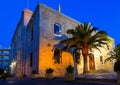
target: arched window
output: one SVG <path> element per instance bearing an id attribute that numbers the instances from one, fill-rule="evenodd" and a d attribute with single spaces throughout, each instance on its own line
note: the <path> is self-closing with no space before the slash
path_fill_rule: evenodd
<path id="1" fill-rule="evenodd" d="M 55 22 L 54 25 L 54 35 L 57 36 L 61 36 L 61 25 L 60 24 Z"/>

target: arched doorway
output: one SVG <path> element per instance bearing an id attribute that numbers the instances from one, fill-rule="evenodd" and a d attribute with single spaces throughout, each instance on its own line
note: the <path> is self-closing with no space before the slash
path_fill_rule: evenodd
<path id="1" fill-rule="evenodd" d="M 95 70 L 95 67 L 94 56 L 91 52 L 89 55 L 89 69 L 91 70 Z"/>

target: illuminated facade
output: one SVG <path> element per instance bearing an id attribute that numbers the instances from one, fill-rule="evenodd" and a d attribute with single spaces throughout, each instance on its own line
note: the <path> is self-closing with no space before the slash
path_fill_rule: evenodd
<path id="1" fill-rule="evenodd" d="M 11 46 L 13 52 L 12 55 L 15 62 L 16 60 L 16 67 L 15 69 L 19 68 L 18 71 L 20 71 L 22 75 L 27 74 L 25 75 L 30 76 L 32 70 L 37 70 L 37 73 L 38 71 L 40 77 L 44 77 L 45 76 L 45 72 L 47 68 L 53 68 L 54 70 L 54 76 L 64 76 L 64 75 L 66 72 L 66 67 L 71 64 L 71 65 L 75 64 L 73 62 L 73 58 L 71 54 L 66 52 L 63 52 L 59 58 L 54 61 L 53 57 L 54 53 L 52 50 L 54 45 L 58 43 L 61 40 L 63 40 L 67 38 L 72 36 L 65 33 L 68 29 L 72 29 L 79 24 L 81 23 L 69 17 L 64 15 L 65 14 L 60 13 L 60 11 L 56 11 L 42 4 L 38 4 L 38 5 L 33 13 L 30 11 L 28 9 L 26 13 L 27 18 L 24 18 L 25 14 L 24 16 L 23 14 L 21 20 L 18 25 L 12 41 Z M 91 52 L 95 54 L 90 56 L 93 58 L 89 59 L 89 70 L 101 70 L 103 69 L 107 71 L 112 71 L 112 62 L 104 63 L 104 60 L 108 57 L 107 53 L 111 50 L 114 45 L 115 44 L 111 43 L 111 48 L 107 49 L 107 46 L 106 49 L 100 48 L 102 49 L 102 53 L 100 53 L 94 50 L 95 51 Z M 77 65 L 78 69 L 78 74 L 81 74 L 83 71 L 83 59 L 81 56 L 80 61 L 81 62 Z M 22 28 L 24 28 L 25 31 L 21 32 L 20 34 L 24 33 L 23 34 L 21 40 L 19 40 L 19 32 L 20 31 L 16 31 Z M 24 20 L 28 22 L 24 26 Z M 18 73 L 17 70 L 15 72 L 16 74 Z M 28 15 L 29 13 L 29 16 L 27 16 Z"/>

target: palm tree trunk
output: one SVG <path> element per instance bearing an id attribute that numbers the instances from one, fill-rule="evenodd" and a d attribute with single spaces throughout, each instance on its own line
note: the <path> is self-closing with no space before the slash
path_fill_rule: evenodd
<path id="1" fill-rule="evenodd" d="M 88 67 L 87 56 L 83 56 L 84 60 L 84 67 L 83 74 L 88 72 Z"/>
<path id="2" fill-rule="evenodd" d="M 88 48 L 86 47 L 85 46 L 82 50 L 83 57 L 84 61 L 83 64 L 84 62 L 84 66 L 83 69 L 84 67 L 83 74 L 88 72 L 88 63 L 87 59 L 88 53 Z"/>

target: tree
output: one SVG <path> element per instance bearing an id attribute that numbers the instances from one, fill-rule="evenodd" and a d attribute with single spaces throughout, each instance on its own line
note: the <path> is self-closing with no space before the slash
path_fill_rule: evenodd
<path id="1" fill-rule="evenodd" d="M 109 57 L 105 60 L 105 62 L 115 60 L 114 67 L 114 71 L 117 72 L 117 83 L 120 84 L 120 44 L 118 45 L 113 49 L 115 50 L 110 51 L 109 55 L 111 56 Z"/>
<path id="2" fill-rule="evenodd" d="M 120 71 L 120 44 L 118 45 L 113 49 L 115 50 L 110 51 L 108 55 L 110 55 L 110 57 L 108 57 L 105 61 L 105 62 L 115 60 L 114 67 L 114 71 L 116 72 Z"/>
<path id="3" fill-rule="evenodd" d="M 2 68 L 0 68 L 0 74 L 1 76 L 4 72 L 4 69 Z"/>
<path id="4" fill-rule="evenodd" d="M 73 36 L 71 37 L 66 39 L 59 42 L 61 44 L 67 46 L 67 48 L 68 50 L 72 48 L 75 48 L 81 50 L 83 56 L 84 62 L 84 66 L 83 73 L 87 73 L 88 71 L 88 62 L 87 58 L 90 50 L 94 49 L 92 48 L 99 50 L 101 52 L 99 47 L 104 47 L 104 45 L 109 45 L 107 44 L 111 42 L 111 39 L 108 37 L 106 32 L 104 31 L 97 31 L 97 28 L 92 27 L 92 25 L 88 23 L 83 23 L 85 24 L 81 24 L 75 27 L 75 29 L 71 29 L 67 30 L 67 34 L 71 34 Z"/>

